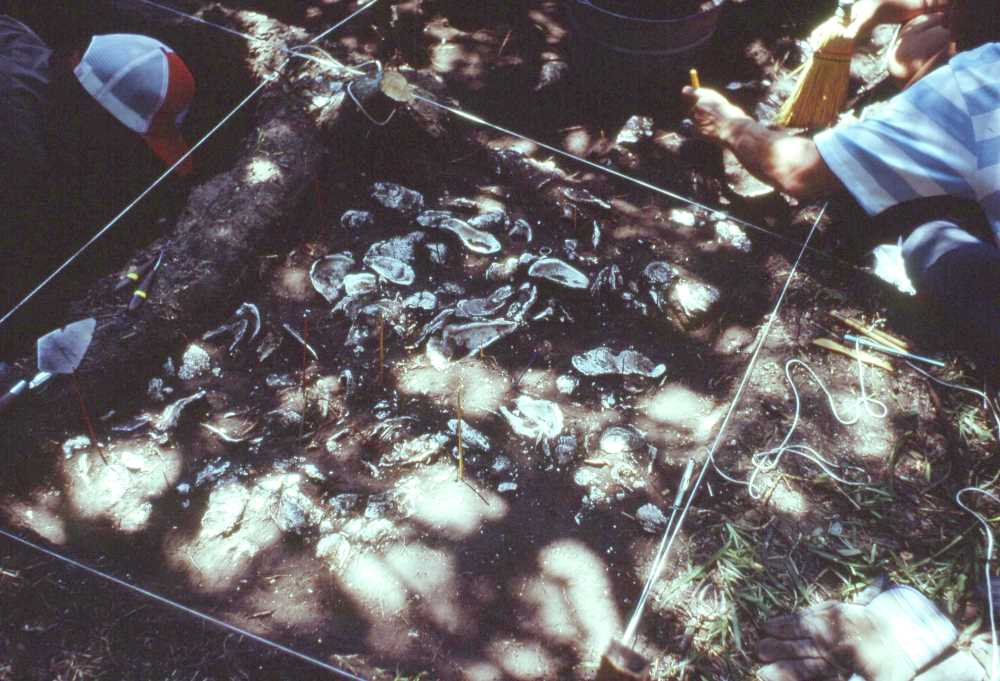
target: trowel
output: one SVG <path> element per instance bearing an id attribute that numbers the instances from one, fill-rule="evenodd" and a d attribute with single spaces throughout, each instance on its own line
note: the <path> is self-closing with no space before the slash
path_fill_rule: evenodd
<path id="1" fill-rule="evenodd" d="M 38 372 L 31 380 L 21 380 L 14 384 L 0 399 L 0 414 L 17 401 L 20 396 L 43 385 L 56 374 L 69 374 L 80 399 L 83 414 L 93 441 L 97 446 L 97 441 L 77 383 L 75 379 L 75 372 L 90 346 L 96 326 L 96 319 L 88 318 L 57 329 L 39 338 L 36 344 Z"/>

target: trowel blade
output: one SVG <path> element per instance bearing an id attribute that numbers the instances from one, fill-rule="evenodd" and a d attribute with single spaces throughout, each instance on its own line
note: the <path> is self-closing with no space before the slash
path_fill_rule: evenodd
<path id="1" fill-rule="evenodd" d="M 91 343 L 96 326 L 96 319 L 88 318 L 55 330 L 38 339 L 37 344 L 37 358 L 39 371 L 57 374 L 69 374 L 74 372 L 80 364 Z"/>

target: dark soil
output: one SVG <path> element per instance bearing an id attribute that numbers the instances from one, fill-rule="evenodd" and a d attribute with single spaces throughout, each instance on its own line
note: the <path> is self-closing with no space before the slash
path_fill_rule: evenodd
<path id="1" fill-rule="evenodd" d="M 634 98 L 609 91 L 571 55 L 562 7 L 553 3 L 397 3 L 391 16 L 364 21 L 325 44 L 338 58 L 371 54 L 440 78 L 447 94 L 480 116 L 765 226 L 745 233 L 748 252 L 717 235 L 715 218 L 494 131 L 451 120 L 448 139 L 434 139 L 408 114 L 336 139 L 315 179 L 221 299 L 233 304 L 182 320 L 188 331 L 137 360 L 132 383 L 170 392 L 109 385 L 98 423 L 108 464 L 94 450 L 67 446 L 83 426 L 43 441 L 20 432 L 3 463 L 0 514 L 10 527 L 159 593 L 372 678 L 589 679 L 608 638 L 619 634 L 643 585 L 659 535 L 644 532 L 634 518 L 647 503 L 668 512 L 684 464 L 703 459 L 817 209 L 731 191 L 719 152 L 683 135 L 678 97 L 631 80 Z M 975 430 L 974 399 L 937 394 L 915 373 L 865 373 L 866 389 L 887 404 L 890 418 L 843 427 L 830 415 L 824 395 L 805 379 L 799 436 L 835 463 L 861 468 L 866 486 L 837 485 L 800 459 L 787 459 L 764 481 L 761 501 L 710 473 L 641 628 L 640 647 L 655 663 L 655 678 L 749 678 L 759 621 L 803 602 L 847 595 L 883 570 L 941 600 L 950 614 L 967 619 L 975 595 L 977 538 L 950 500 L 953 489 L 993 478 L 997 462 Z M 317 672 L 0 541 L 0 679 L 313 679 Z M 777 444 L 791 423 L 792 403 L 782 370 L 790 357 L 806 357 L 843 404 L 858 393 L 856 364 L 809 346 L 832 326 L 828 310 L 887 324 L 931 352 L 937 336 L 915 300 L 893 293 L 860 269 L 866 251 L 850 233 L 857 213 L 835 203 L 794 281 L 716 462 L 725 472 L 745 479 L 751 453 Z M 542 252 L 567 260 L 591 277 L 613 262 L 625 281 L 620 291 L 574 291 L 537 280 L 541 317 L 479 353 L 436 369 L 421 332 L 437 311 L 405 310 L 399 302 L 416 291 L 432 292 L 445 304 L 490 295 L 501 283 L 484 279 L 490 264 Z M 792 37 L 805 34 L 818 11 L 731 3 L 710 58 L 698 62 L 707 84 L 726 84 L 742 105 L 767 109 L 799 56 Z M 418 231 L 448 247 L 443 263 L 420 249 L 412 288 L 383 283 L 362 303 L 379 305 L 352 320 L 315 293 L 308 272 L 319 257 L 349 251 L 359 264 L 371 244 Z M 485 257 L 371 199 L 375 182 L 394 182 L 420 192 L 429 206 L 470 221 L 494 206 L 534 228 L 531 245 L 496 230 L 502 253 Z M 231 51 L 213 55 L 203 27 L 190 26 L 189 46 L 208 97 L 191 130 L 197 135 L 250 88 Z M 703 317 L 659 311 L 643 273 L 651 261 L 678 267 L 686 284 L 718 290 L 719 302 Z M 523 396 L 557 404 L 576 443 L 561 461 L 542 440 L 515 434 L 505 413 Z M 600 346 L 634 350 L 667 367 L 663 378 L 579 376 L 571 357 Z M 259 306 L 261 335 L 230 350 L 231 334 L 202 339 L 245 300 Z M 259 1 L 244 6 L 280 20 L 311 26 L 343 5 Z M 245 119 L 206 153 L 206 177 L 224 170 L 255 135 Z M 137 422 L 204 390 L 176 427 L 161 435 Z M 91 259 L 93 278 L 113 276 L 136 245 L 123 238 L 112 255 Z M 635 113 L 652 116 L 651 134 L 635 143 L 616 143 L 617 134 Z M 609 426 L 634 428 L 643 444 L 621 451 L 599 445 Z M 233 210 L 254 205 L 257 178 L 236 178 Z M 459 418 L 490 442 L 460 445 L 448 422 Z M 347 210 L 370 210 L 374 221 L 359 231 L 341 225 Z M 564 190 L 588 191 L 612 207 L 567 199 Z M 260 157 L 260 174 L 276 172 L 278 154 Z M 177 374 L 195 355 L 206 358 L 203 370 Z M 570 396 L 556 388 L 566 376 L 580 381 Z M 315 358 L 285 330 L 286 325 L 307 339 Z M 510 284 L 533 283 L 519 270 Z"/>

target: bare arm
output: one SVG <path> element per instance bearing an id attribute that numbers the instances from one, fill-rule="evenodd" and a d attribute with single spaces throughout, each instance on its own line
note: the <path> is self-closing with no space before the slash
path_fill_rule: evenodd
<path id="1" fill-rule="evenodd" d="M 946 11 L 951 4 L 951 0 L 859 0 L 852 9 L 851 16 L 851 24 L 856 35 L 863 38 L 868 37 L 876 26 L 883 23 L 900 24 L 907 22 L 916 17 L 923 15 Z"/>
<path id="2" fill-rule="evenodd" d="M 767 128 L 754 120 L 715 91 L 703 88 L 685 88 L 684 94 L 692 103 L 692 113 L 698 133 L 703 137 L 730 148 L 742 164 L 756 177 L 779 190 L 798 199 L 808 200 L 836 191 L 842 186 L 820 155 L 816 146 L 811 140 Z"/>

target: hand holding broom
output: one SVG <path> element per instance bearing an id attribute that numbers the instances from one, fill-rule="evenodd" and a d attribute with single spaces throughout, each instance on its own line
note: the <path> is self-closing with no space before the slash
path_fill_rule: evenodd
<path id="1" fill-rule="evenodd" d="M 796 89 L 779 112 L 778 122 L 786 127 L 817 128 L 826 127 L 835 122 L 846 100 L 850 77 L 850 71 L 858 29 L 863 25 L 859 18 L 852 22 L 854 0 L 840 0 L 837 15 L 816 29 L 811 40 L 815 48 L 814 54 L 805 66 Z"/>

